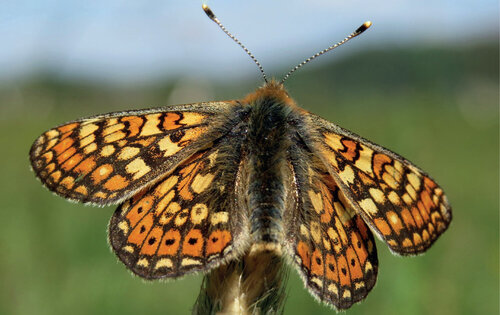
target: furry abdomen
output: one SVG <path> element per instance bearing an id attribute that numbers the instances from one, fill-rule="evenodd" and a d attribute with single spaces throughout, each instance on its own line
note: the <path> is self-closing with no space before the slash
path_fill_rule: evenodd
<path id="1" fill-rule="evenodd" d="M 285 201 L 287 194 L 285 182 L 286 178 L 286 159 L 287 151 L 290 146 L 290 141 L 287 136 L 289 127 L 287 121 L 292 109 L 279 98 L 271 96 L 258 97 L 251 105 L 251 110 L 248 121 L 248 131 L 247 135 L 249 170 L 248 187 L 248 200 L 250 217 L 251 239 L 252 244 L 265 243 L 281 243 L 283 230 L 282 223 Z"/>

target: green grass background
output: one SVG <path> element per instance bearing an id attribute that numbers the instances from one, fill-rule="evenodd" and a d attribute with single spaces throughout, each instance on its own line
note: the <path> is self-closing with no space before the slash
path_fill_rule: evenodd
<path id="1" fill-rule="evenodd" d="M 444 189 L 453 207 L 453 221 L 449 229 L 425 255 L 404 258 L 393 256 L 385 244 L 377 241 L 380 265 L 378 283 L 365 301 L 348 309 L 347 314 L 499 314 L 499 113 L 498 42 L 494 42 L 470 43 L 454 47 L 392 47 L 362 52 L 340 60 L 331 56 L 310 65 L 293 76 L 286 85 L 290 93 L 301 106 L 396 152 L 414 162 L 433 176 Z M 30 170 L 28 152 L 33 140 L 46 129 L 72 119 L 110 111 L 168 105 L 178 84 L 175 80 L 137 86 L 112 86 L 93 82 L 69 81 L 46 72 L 29 80 L 2 84 L 0 88 L 0 197 L 1 203 L 0 244 L 0 314 L 188 314 L 198 293 L 202 275 L 191 275 L 176 281 L 146 282 L 134 276 L 117 260 L 107 244 L 107 225 L 115 207 L 99 208 L 70 203 L 43 188 Z M 333 310 L 314 301 L 294 271 L 290 279 L 285 314 L 333 314 Z M 211 87 L 214 100 L 240 98 L 260 84 L 257 79 L 247 82 L 218 82 Z M 204 101 L 181 96 L 179 102 Z M 192 93 L 204 97 L 194 83 Z"/>

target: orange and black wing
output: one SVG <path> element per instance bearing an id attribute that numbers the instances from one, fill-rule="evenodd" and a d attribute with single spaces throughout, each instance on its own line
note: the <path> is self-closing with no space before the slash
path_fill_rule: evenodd
<path id="1" fill-rule="evenodd" d="M 151 279 L 167 277 L 178 277 L 191 272 L 208 270 L 234 257 L 245 248 L 248 227 L 243 224 L 249 220 L 245 216 L 246 212 L 241 207 L 242 188 L 239 179 L 241 152 L 241 139 L 227 136 L 216 141 L 212 147 L 198 152 L 179 165 L 167 176 L 120 205 L 112 217 L 109 227 L 109 237 L 112 248 L 122 262 L 134 273 L 144 278 Z"/>
<path id="2" fill-rule="evenodd" d="M 404 255 L 418 254 L 428 249 L 433 243 L 447 228 L 452 220 L 451 208 L 443 191 L 432 178 L 409 161 L 394 153 L 316 116 L 310 115 L 317 133 L 314 137 L 313 149 L 325 164 L 349 203 L 390 247 L 393 252 Z"/>
<path id="3" fill-rule="evenodd" d="M 213 102 L 205 103 L 182 105 L 146 110 L 119 112 L 87 118 L 68 123 L 45 132 L 34 143 L 30 152 L 31 164 L 37 176 L 45 186 L 62 197 L 81 202 L 87 202 L 99 205 L 116 204 L 131 197 L 134 193 L 151 184 L 197 151 L 210 146 L 213 140 L 222 136 L 220 130 L 213 126 L 227 124 L 223 117 L 233 106 L 233 102 Z"/>
<path id="4" fill-rule="evenodd" d="M 310 292 L 320 300 L 339 309 L 347 309 L 353 304 L 364 299 L 376 282 L 378 263 L 376 249 L 373 235 L 362 218 L 349 204 L 333 178 L 327 171 L 325 166 L 320 161 L 316 161 L 305 151 L 296 146 L 292 151 L 291 166 L 294 181 L 292 185 L 297 193 L 296 206 L 285 213 L 287 247 L 296 264 L 297 268 Z"/>

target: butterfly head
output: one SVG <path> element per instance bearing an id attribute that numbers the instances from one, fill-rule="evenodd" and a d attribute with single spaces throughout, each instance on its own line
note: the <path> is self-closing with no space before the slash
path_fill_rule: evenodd
<path id="1" fill-rule="evenodd" d="M 271 80 L 266 82 L 263 86 L 259 88 L 254 92 L 247 95 L 242 101 L 243 103 L 250 104 L 262 103 L 263 102 L 270 101 L 274 103 L 279 103 L 287 105 L 293 107 L 297 107 L 297 106 L 293 99 L 289 95 L 282 83 L 275 80 Z"/>

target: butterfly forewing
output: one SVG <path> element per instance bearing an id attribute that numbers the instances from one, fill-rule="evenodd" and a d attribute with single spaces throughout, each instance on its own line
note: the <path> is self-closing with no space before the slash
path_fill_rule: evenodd
<path id="1" fill-rule="evenodd" d="M 83 202 L 88 202 L 101 205 L 118 203 L 165 174 L 196 151 L 208 146 L 216 138 L 223 135 L 214 131 L 213 126 L 224 122 L 219 115 L 232 106 L 233 102 L 212 102 L 174 106 L 154 109 L 114 113 L 92 117 L 68 123 L 45 132 L 34 143 L 30 152 L 30 158 L 34 171 L 46 187 L 65 198 Z"/>
<path id="2" fill-rule="evenodd" d="M 354 211 L 346 200 L 333 178 L 319 162 L 314 162 L 304 154 L 299 158 L 295 158 L 292 165 L 298 197 L 296 214 L 289 211 L 288 215 L 294 217 L 293 223 L 288 226 L 287 235 L 293 236 L 289 241 L 298 269 L 311 293 L 321 300 L 339 309 L 345 309 L 365 298 L 376 282 L 378 267 L 376 250 L 373 235 L 359 214 Z M 294 153 L 300 149 L 293 149 Z"/>
<path id="3" fill-rule="evenodd" d="M 451 220 L 451 211 L 448 201 L 441 188 L 426 174 L 410 162 L 394 153 L 316 116 L 311 115 L 313 124 L 317 126 L 317 139 L 313 145 L 352 206 L 389 246 L 393 252 L 405 255 L 417 254 L 429 248 L 432 244 L 447 228 Z"/>
<path id="4" fill-rule="evenodd" d="M 196 153 L 177 167 L 171 174 L 127 201 L 120 206 L 112 217 L 109 229 L 110 242 L 115 253 L 133 272 L 145 278 L 177 277 L 193 271 L 206 270 L 235 255 L 241 249 L 241 244 L 245 239 L 245 210 L 239 208 L 238 198 L 242 196 L 236 191 L 240 186 L 237 181 L 241 156 L 238 139 L 225 138 L 210 148 Z"/>

